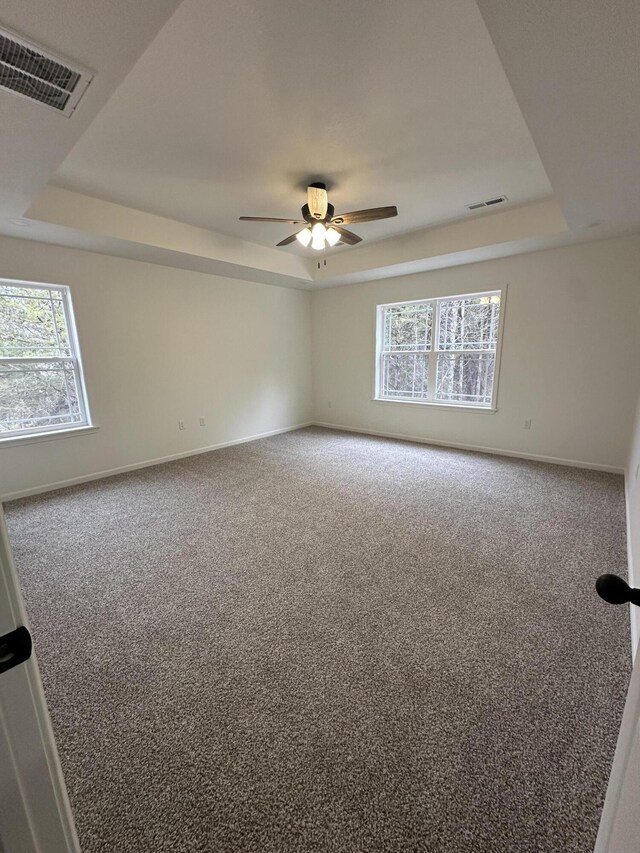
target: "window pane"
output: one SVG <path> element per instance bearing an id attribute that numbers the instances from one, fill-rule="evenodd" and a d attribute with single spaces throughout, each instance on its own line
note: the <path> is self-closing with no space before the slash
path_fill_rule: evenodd
<path id="1" fill-rule="evenodd" d="M 71 355 L 70 344 L 63 303 L 59 300 L 52 300 L 52 306 L 55 325 L 55 330 L 57 334 L 57 342 L 60 355 Z"/>
<path id="2" fill-rule="evenodd" d="M 419 399 L 427 399 L 427 386 L 429 355 L 425 353 L 391 353 L 383 354 L 381 392 L 382 396 L 390 398 Z"/>
<path id="3" fill-rule="evenodd" d="M 447 300 L 439 303 L 439 332 L 437 350 L 496 350 L 499 323 L 500 295 L 489 295 L 463 299 Z"/>
<path id="4" fill-rule="evenodd" d="M 495 362 L 495 353 L 441 353 L 437 357 L 436 401 L 450 401 L 471 404 L 489 405 L 491 400 Z"/>
<path id="5" fill-rule="evenodd" d="M 384 309 L 384 351 L 403 350 L 431 350 L 432 310 L 432 304 L 412 304 Z"/>
<path id="6" fill-rule="evenodd" d="M 0 287 L 0 356 L 11 357 L 47 357 L 70 356 L 69 342 L 60 291 L 41 289 L 12 287 L 4 285 Z"/>
<path id="7" fill-rule="evenodd" d="M 37 361 L 32 363 L 12 364 L 0 364 L 0 433 L 24 429 L 33 429 L 48 426 L 57 426 L 82 422 L 82 416 L 78 399 L 78 392 L 72 363 L 61 362 L 43 363 Z"/>

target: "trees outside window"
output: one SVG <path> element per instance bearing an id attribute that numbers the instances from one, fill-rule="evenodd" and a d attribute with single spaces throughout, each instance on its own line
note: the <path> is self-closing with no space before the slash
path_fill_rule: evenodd
<path id="1" fill-rule="evenodd" d="M 0 439 L 88 426 L 90 422 L 69 289 L 59 285 L 45 285 L 27 282 L 0 280 Z"/>
<path id="2" fill-rule="evenodd" d="M 491 292 L 378 306 L 377 329 L 376 399 L 454 405 L 481 408 L 495 408 L 496 385 L 496 363 L 500 332 L 502 291 Z"/>

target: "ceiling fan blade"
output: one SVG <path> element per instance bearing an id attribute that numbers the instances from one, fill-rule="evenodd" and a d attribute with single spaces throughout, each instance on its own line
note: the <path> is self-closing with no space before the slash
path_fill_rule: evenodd
<path id="1" fill-rule="evenodd" d="M 274 222 L 280 223 L 297 224 L 304 224 L 304 220 L 290 219 L 277 218 L 265 217 L 242 216 L 238 219 L 241 221 Z"/>
<path id="2" fill-rule="evenodd" d="M 311 216 L 318 220 L 324 220 L 327 213 L 328 200 L 326 188 L 319 186 L 310 185 L 307 189 L 307 200 Z"/>
<path id="3" fill-rule="evenodd" d="M 398 211 L 396 206 L 381 207 L 350 212 L 333 217 L 332 223 L 337 225 L 344 224 L 354 224 L 361 223 L 389 218 L 397 216 Z"/>
<path id="4" fill-rule="evenodd" d="M 341 237 L 341 242 L 350 245 L 354 245 L 362 241 L 362 238 L 352 232 L 345 229 L 334 224 L 333 227 L 340 233 Z"/>
<path id="5" fill-rule="evenodd" d="M 294 242 L 296 239 L 297 234 L 295 233 L 284 239 L 277 244 L 275 244 L 279 247 L 288 245 Z"/>

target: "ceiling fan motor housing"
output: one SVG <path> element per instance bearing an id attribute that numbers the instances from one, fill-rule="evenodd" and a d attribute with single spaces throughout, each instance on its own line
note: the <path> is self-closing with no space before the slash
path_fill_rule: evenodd
<path id="1" fill-rule="evenodd" d="M 304 204 L 301 209 L 304 220 L 311 224 L 313 224 L 318 221 L 322 221 L 328 223 L 334 215 L 335 207 L 328 202 L 325 216 L 321 218 L 314 216 L 311 212 L 308 204 Z"/>

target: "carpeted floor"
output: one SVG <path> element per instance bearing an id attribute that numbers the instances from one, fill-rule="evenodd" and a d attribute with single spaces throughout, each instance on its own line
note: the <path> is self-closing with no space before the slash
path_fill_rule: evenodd
<path id="1" fill-rule="evenodd" d="M 9 529 L 34 631 L 36 647 L 84 853 L 185 853 L 289 853 L 294 850 L 333 853 L 591 853 L 630 673 L 628 613 L 599 601 L 592 586 L 599 572 L 626 572 L 624 496 L 620 476 L 321 430 L 307 429 L 9 504 Z"/>

